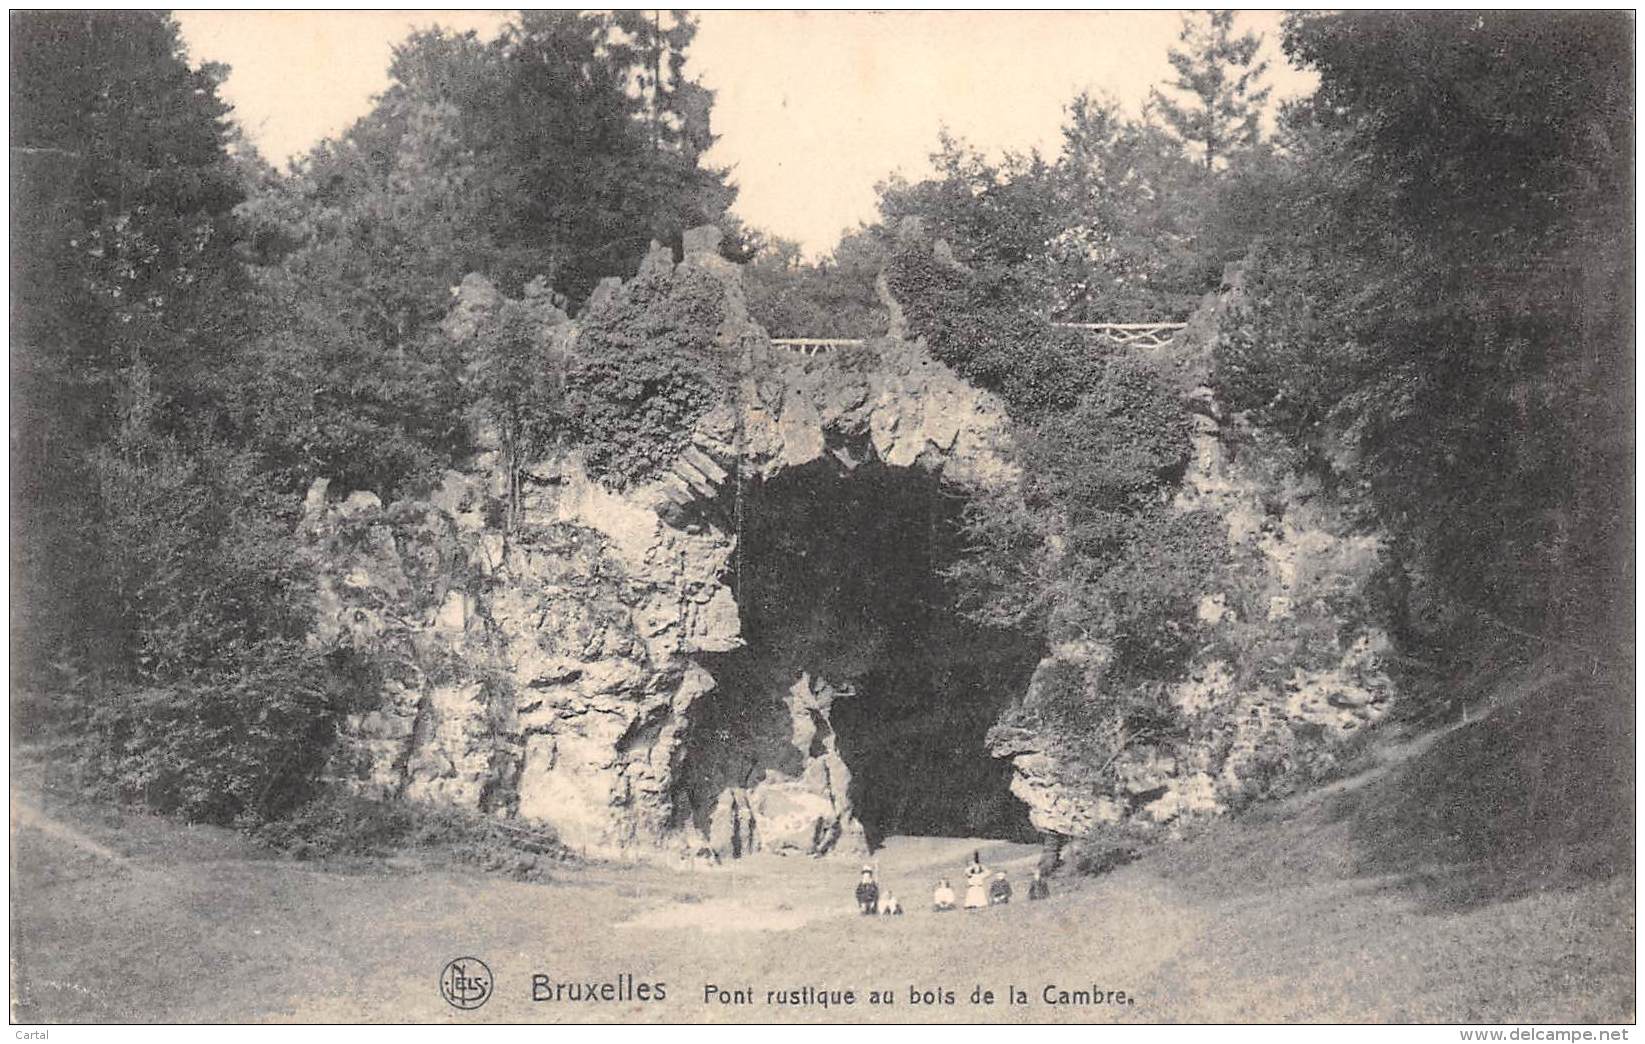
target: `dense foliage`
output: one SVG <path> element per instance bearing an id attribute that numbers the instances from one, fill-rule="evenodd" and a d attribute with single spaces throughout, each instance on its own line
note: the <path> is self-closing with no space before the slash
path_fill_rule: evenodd
<path id="1" fill-rule="evenodd" d="M 1078 684 L 1056 689 L 1045 708 L 1070 735 L 1091 734 L 1106 722 L 1148 712 L 1127 704 L 1141 684 L 1171 676 L 1189 650 L 1182 629 L 1225 540 L 1213 520 L 1168 512 L 1165 501 L 1188 458 L 1188 417 L 1174 391 L 1139 359 L 1098 347 L 1015 304 L 1009 271 L 972 272 L 935 254 L 929 242 L 910 236 L 891 257 L 886 276 L 913 333 L 926 339 L 934 355 L 971 381 L 1002 396 L 1017 423 L 1028 485 L 1023 498 L 979 498 L 968 506 L 967 527 L 972 553 L 953 570 L 962 606 L 986 622 L 1046 626 L 1053 642 L 1079 638 L 1108 640 L 1117 652 L 1103 692 Z"/>
<path id="2" fill-rule="evenodd" d="M 13 631 L 13 678 L 53 692 L 35 711 L 74 720 L 88 762 L 110 788 L 192 816 L 217 819 L 284 807 L 300 797 L 321 748 L 311 742 L 340 709 L 302 639 L 307 629 L 306 583 L 292 540 L 293 504 L 242 439 L 246 420 L 234 408 L 240 337 L 253 308 L 249 281 L 235 254 L 243 178 L 225 108 L 215 93 L 221 69 L 190 70 L 169 18 L 147 13 L 31 13 L 13 19 L 12 343 L 14 604 L 24 608 Z"/>
<path id="3" fill-rule="evenodd" d="M 710 274 L 684 265 L 674 271 L 666 265 L 645 268 L 609 301 L 597 306 L 588 315 L 578 343 L 578 359 L 567 380 L 568 409 L 591 470 L 616 487 L 653 477 L 685 448 L 692 425 L 710 406 L 724 398 L 732 379 L 721 352 L 714 351 L 724 314 L 724 286 Z"/>
<path id="4" fill-rule="evenodd" d="M 264 452 L 299 485 L 318 474 L 389 496 L 424 483 L 463 453 L 473 404 L 458 378 L 465 364 L 438 326 L 451 304 L 451 291 L 468 272 L 481 272 L 509 297 L 520 298 L 529 286 L 569 310 L 582 302 L 602 277 L 633 275 L 653 240 L 678 244 L 684 229 L 720 219 L 734 194 L 724 173 L 701 164 L 710 143 L 711 94 L 683 74 L 681 62 L 696 28 L 688 17 L 525 11 L 492 42 L 436 29 L 416 34 L 394 51 L 390 85 L 371 112 L 339 138 L 320 143 L 288 176 L 272 178 L 245 209 L 260 278 L 277 316 L 252 352 L 261 362 L 257 399 L 285 405 L 266 419 Z M 293 369 L 312 394 L 287 394 Z"/>
<path id="5" fill-rule="evenodd" d="M 1274 227 L 1246 265 L 1244 308 L 1228 318 L 1217 358 L 1217 379 L 1229 401 L 1294 440 L 1336 488 L 1363 494 L 1367 510 L 1397 538 L 1406 641 L 1447 651 L 1482 642 L 1590 645 L 1599 636 L 1632 633 L 1626 581 L 1630 552 L 1632 245 L 1630 188 L 1633 133 L 1627 23 L 1617 15 L 1455 14 L 1300 16 L 1288 22 L 1286 49 L 1321 75 L 1319 94 L 1287 114 L 1290 155 Z"/>
<path id="6" fill-rule="evenodd" d="M 1127 735 L 1159 735 L 1174 727 L 1149 694 L 1196 640 L 1191 595 L 1201 579 L 1220 569 L 1209 519 L 1161 514 L 1148 506 L 1170 482 L 1169 416 L 1182 413 L 1170 395 L 1131 397 L 1120 371 L 1046 328 L 1040 316 L 1105 319 L 1184 316 L 1189 300 L 1232 271 L 1238 287 L 1215 335 L 1211 379 L 1221 401 L 1260 427 L 1267 454 L 1292 470 L 1285 483 L 1310 488 L 1390 538 L 1376 605 L 1338 605 L 1327 590 L 1298 620 L 1295 636 L 1261 655 L 1303 669 L 1332 644 L 1311 639 L 1311 622 L 1374 613 L 1426 670 L 1462 670 L 1482 656 L 1578 652 L 1607 659 L 1631 647 L 1631 306 L 1631 109 L 1626 29 L 1614 15 L 1396 15 L 1296 15 L 1287 22 L 1286 52 L 1321 76 L 1317 94 L 1287 107 L 1276 143 L 1259 140 L 1256 43 L 1217 14 L 1190 28 L 1173 60 L 1190 107 L 1155 105 L 1167 126 L 1127 122 L 1087 98 L 1075 99 L 1061 156 L 988 158 L 945 138 L 933 180 L 883 187 L 886 215 L 917 218 L 970 273 L 916 251 L 895 255 L 890 268 L 911 324 L 951 366 L 1002 395 L 1025 426 L 1024 457 L 1036 502 L 980 501 L 972 508 L 976 556 L 956 571 L 976 611 L 1011 617 L 1049 606 L 1053 632 L 1109 640 L 1115 659 L 1099 676 L 1071 669 L 1042 678 L 1060 732 L 1111 750 Z M 1030 550 L 1049 533 L 1063 557 L 1039 561 Z"/>
<path id="7" fill-rule="evenodd" d="M 720 217 L 733 194 L 722 173 L 703 166 L 712 96 L 682 72 L 695 23 L 681 15 L 522 13 L 492 42 L 437 30 L 415 35 L 396 50 L 389 87 L 364 119 L 281 174 L 241 141 L 218 94 L 221 67 L 190 68 L 173 21 L 155 12 L 26 12 L 12 19 L 12 543 L 18 625 L 13 632 L 13 675 L 29 714 L 68 723 L 99 786 L 196 819 L 251 822 L 278 816 L 308 799 L 340 720 L 373 685 L 371 662 L 328 663 L 306 645 L 313 593 L 295 535 L 302 492 L 315 477 L 390 497 L 431 482 L 489 431 L 515 460 L 561 437 L 585 437 L 615 454 L 598 461 L 616 476 L 630 475 L 718 392 L 700 357 L 720 318 L 701 288 L 640 285 L 591 325 L 588 359 L 575 369 L 554 328 L 601 277 L 632 274 L 652 240 L 678 241 L 682 229 Z M 464 338 L 442 330 L 459 280 L 478 269 L 506 290 Z"/>
<path id="8" fill-rule="evenodd" d="M 886 333 L 889 321 L 874 286 L 884 262 L 884 246 L 873 230 L 862 230 L 846 235 L 828 256 L 810 264 L 804 260 L 799 245 L 781 238 L 756 237 L 742 276 L 749 313 L 773 337 L 871 338 Z"/>
<path id="9" fill-rule="evenodd" d="M 1111 322 L 1182 319 L 1202 294 L 1215 286 L 1223 261 L 1237 259 L 1237 253 L 1207 258 L 1201 247 L 1209 202 L 1219 186 L 1156 124 L 1123 119 L 1113 102 L 1081 94 L 1067 106 L 1061 151 L 1053 161 L 1033 153 L 994 160 L 945 133 L 932 160 L 938 176 L 914 184 L 895 178 L 881 186 L 880 209 L 887 229 L 916 217 L 932 236 L 947 242 L 956 258 L 996 285 L 1020 306 L 1059 321 Z"/>
<path id="10" fill-rule="evenodd" d="M 233 208 L 243 196 L 228 150 L 229 129 L 214 87 L 223 70 L 188 68 L 169 20 L 132 13 L 33 13 L 12 19 L 11 202 L 11 533 L 13 597 L 30 610 L 13 636 L 13 667 L 41 670 L 72 644 L 102 663 L 117 662 L 131 649 L 124 639 L 136 608 L 110 597 L 107 570 L 123 568 L 119 552 L 101 540 L 103 496 L 98 460 L 120 455 L 137 485 L 148 468 L 163 470 L 185 503 L 198 495 L 195 445 L 219 434 L 211 403 L 224 386 L 225 337 L 238 321 L 244 284 L 233 258 Z M 156 440 L 157 454 L 119 445 L 124 427 L 129 437 Z M 121 398 L 143 400 L 121 411 Z"/>

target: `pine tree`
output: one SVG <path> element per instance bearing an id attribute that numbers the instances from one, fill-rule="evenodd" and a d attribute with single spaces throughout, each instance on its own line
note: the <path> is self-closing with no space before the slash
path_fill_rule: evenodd
<path id="1" fill-rule="evenodd" d="M 1178 74 L 1169 86 L 1190 96 L 1179 104 L 1155 89 L 1150 92 L 1150 105 L 1184 144 L 1203 151 L 1203 164 L 1208 171 L 1216 169 L 1217 161 L 1258 142 L 1260 134 L 1259 118 L 1271 88 L 1257 86 L 1267 68 L 1267 62 L 1254 60 L 1263 38 L 1252 32 L 1234 35 L 1232 10 L 1205 12 L 1202 22 L 1185 15 L 1179 41 L 1184 46 L 1170 50 L 1169 59 Z"/>

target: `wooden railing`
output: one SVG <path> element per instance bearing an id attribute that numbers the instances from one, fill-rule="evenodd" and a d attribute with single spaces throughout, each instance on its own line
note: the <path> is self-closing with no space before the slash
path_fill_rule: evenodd
<path id="1" fill-rule="evenodd" d="M 1172 341 L 1176 333 L 1188 325 L 1183 322 L 1152 322 L 1148 323 L 1053 323 L 1054 328 L 1080 331 L 1111 341 L 1120 346 L 1150 348 L 1163 347 Z M 773 346 L 798 354 L 808 356 L 826 355 L 842 349 L 862 347 L 866 341 L 862 339 L 801 337 L 797 338 L 775 338 L 770 342 Z"/>
<path id="2" fill-rule="evenodd" d="M 1094 334 L 1122 346 L 1151 347 L 1163 347 L 1173 340 L 1176 332 L 1186 328 L 1187 324 L 1183 322 L 1162 322 L 1158 323 L 1054 323 L 1055 328 L 1071 329 Z"/>
<path id="3" fill-rule="evenodd" d="M 840 349 L 859 347 L 867 343 L 862 339 L 816 338 L 779 338 L 770 340 L 772 345 L 799 354 L 811 356 L 828 354 Z"/>

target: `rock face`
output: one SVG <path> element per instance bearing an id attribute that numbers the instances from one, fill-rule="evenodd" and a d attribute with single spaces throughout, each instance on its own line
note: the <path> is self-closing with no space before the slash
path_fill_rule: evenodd
<path id="1" fill-rule="evenodd" d="M 323 480 L 310 491 L 301 530 L 318 577 L 317 647 L 338 653 L 360 652 L 379 665 L 380 706 L 353 719 L 332 764 L 335 778 L 372 795 L 460 805 L 551 824 L 566 843 L 589 854 L 628 858 L 721 860 L 763 851 L 814 854 L 861 851 L 864 839 L 847 794 L 850 774 L 834 743 L 829 708 L 843 691 L 805 672 L 773 685 L 749 775 L 725 779 L 729 756 L 698 766 L 712 746 L 714 676 L 704 663 L 743 644 L 739 611 L 729 583 L 736 549 L 735 528 L 706 506 L 735 497 L 735 484 L 827 458 L 848 470 L 867 459 L 927 469 L 959 489 L 1016 484 L 1004 410 L 993 397 L 967 385 L 916 345 L 888 338 L 857 356 L 809 358 L 776 348 L 746 315 L 736 269 L 713 251 L 712 236 L 693 234 L 682 267 L 709 273 L 727 289 L 719 349 L 737 362 L 737 392 L 697 421 L 687 447 L 660 477 L 618 493 L 591 478 L 577 452 L 562 452 L 509 470 L 499 448 L 485 452 L 425 497 L 384 506 L 369 492 L 333 497 Z M 467 279 L 446 330 L 459 341 L 500 298 L 483 280 Z M 546 334 L 574 344 L 575 328 L 550 321 Z M 659 249 L 645 263 L 653 272 L 674 263 Z"/>
<path id="2" fill-rule="evenodd" d="M 860 854 L 867 847 L 847 795 L 851 774 L 837 749 L 828 715 L 833 698 L 840 694 L 826 683 L 804 674 L 774 704 L 780 710 L 752 749 L 714 751 L 712 743 L 697 749 L 706 762 L 721 766 L 739 766 L 771 760 L 773 755 L 790 763 L 788 771 L 752 773 L 738 770 L 731 784 L 719 787 L 711 803 L 706 826 L 709 848 L 717 855 L 740 856 L 760 850 L 784 854 L 815 854 L 832 851 Z"/>
<path id="3" fill-rule="evenodd" d="M 1029 805 L 1036 828 L 1076 838 L 1117 824 L 1167 829 L 1267 795 L 1271 779 L 1308 775 L 1333 763 L 1353 735 L 1378 721 L 1389 708 L 1394 688 L 1381 660 L 1391 649 L 1389 638 L 1369 620 L 1367 591 L 1381 562 L 1381 540 L 1356 528 L 1314 482 L 1288 471 L 1276 442 L 1240 417 L 1226 415 L 1203 381 L 1208 353 L 1241 292 L 1236 269 L 1222 293 L 1208 299 L 1178 341 L 1155 360 L 1162 372 L 1175 376 L 1194 415 L 1193 456 L 1173 505 L 1174 511 L 1209 511 L 1226 527 L 1228 560 L 1199 600 L 1194 623 L 1200 651 L 1164 693 L 1186 735 L 1169 741 L 1141 738 L 1124 746 L 1099 775 L 1058 737 L 1004 723 L 991 734 L 991 752 L 1014 761 L 1013 792 Z M 1031 682 L 1023 704 L 1033 706 L 1038 688 L 1062 671 L 1099 681 L 1112 652 L 1100 642 L 1083 641 L 1054 646 Z"/>
<path id="4" fill-rule="evenodd" d="M 769 658 L 726 699 L 726 655 L 744 646 L 744 613 L 733 595 L 743 486 L 822 465 L 848 476 L 867 463 L 926 470 L 950 490 L 1014 494 L 1020 482 L 1004 408 L 903 337 L 893 300 L 893 336 L 828 356 L 803 356 L 774 345 L 747 316 L 736 267 L 717 256 L 713 234 L 692 233 L 681 270 L 716 280 L 726 292 L 716 346 L 736 388 L 694 422 L 685 446 L 654 479 L 616 492 L 599 482 L 574 449 L 514 463 L 494 444 L 424 497 L 384 506 L 369 492 L 334 496 L 322 480 L 310 491 L 301 530 L 318 579 L 317 647 L 371 665 L 377 709 L 353 717 L 332 764 L 334 778 L 375 796 L 458 805 L 550 824 L 571 847 L 606 857 L 717 862 L 759 853 L 861 853 L 867 843 L 834 724 L 841 702 L 861 700 L 844 668 L 814 663 L 789 669 Z M 1380 554 L 1377 538 L 1357 533 L 1313 487 L 1280 469 L 1262 434 L 1224 413 L 1201 383 L 1204 356 L 1238 287 L 1204 307 L 1161 367 L 1179 375 L 1198 428 L 1175 510 L 1212 512 L 1226 526 L 1229 564 L 1202 593 L 1195 616 L 1202 649 L 1164 695 L 1186 726 L 1173 740 L 1128 736 L 1105 766 L 1077 759 L 1064 738 L 1009 715 L 988 734 L 988 753 L 1011 762 L 1011 787 L 1040 831 L 1077 837 L 1120 822 L 1167 829 L 1262 794 L 1276 772 L 1329 763 L 1344 740 L 1382 716 L 1392 687 L 1378 662 L 1388 643 L 1359 610 Z M 1112 650 L 1083 639 L 1052 645 L 1015 701 L 1029 710 L 1056 678 L 1081 677 L 1097 692 Z M 503 299 L 485 280 L 470 276 L 460 289 L 445 330 L 461 343 Z M 575 354 L 578 329 L 539 296 L 546 337 Z M 669 252 L 655 249 L 644 265 L 651 277 L 675 271 Z M 599 289 L 593 309 L 623 301 L 626 288 L 613 282 Z"/>

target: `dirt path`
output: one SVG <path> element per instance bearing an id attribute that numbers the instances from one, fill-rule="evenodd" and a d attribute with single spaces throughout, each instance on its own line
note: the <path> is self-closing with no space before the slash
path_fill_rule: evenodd
<path id="1" fill-rule="evenodd" d="M 11 829 L 14 836 L 18 830 L 26 829 L 37 831 L 54 840 L 97 857 L 115 862 L 124 861 L 124 856 L 90 837 L 78 829 L 49 816 L 32 801 L 20 795 L 14 795 L 11 802 Z"/>

